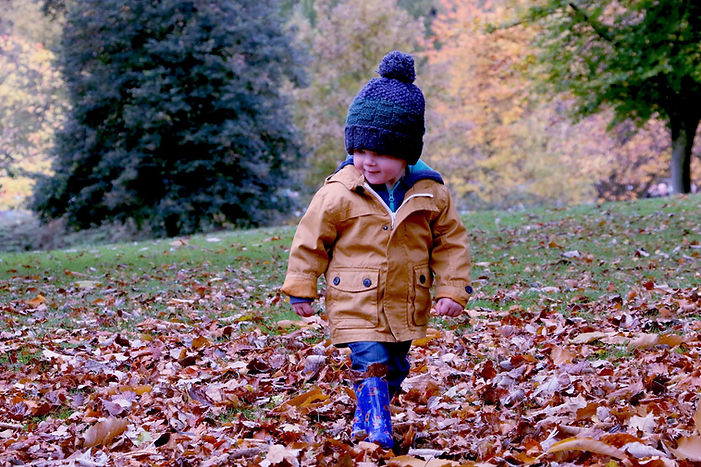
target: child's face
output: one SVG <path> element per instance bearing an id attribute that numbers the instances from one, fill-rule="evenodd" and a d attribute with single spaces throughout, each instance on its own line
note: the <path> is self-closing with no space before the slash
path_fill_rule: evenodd
<path id="1" fill-rule="evenodd" d="M 377 185 L 384 184 L 391 188 L 404 174 L 407 164 L 404 160 L 391 156 L 378 154 L 373 151 L 362 149 L 353 151 L 353 157 L 354 165 L 364 176 L 369 183 Z"/>

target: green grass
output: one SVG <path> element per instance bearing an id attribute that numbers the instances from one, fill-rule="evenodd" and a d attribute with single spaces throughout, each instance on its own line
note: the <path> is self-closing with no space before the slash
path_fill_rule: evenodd
<path id="1" fill-rule="evenodd" d="M 33 346 L 23 346 L 17 349 L 8 351 L 3 354 L 0 354 L 0 369 L 6 369 L 17 372 L 22 370 L 22 368 L 33 360 L 38 360 L 41 356 L 41 350 Z"/>
<path id="2" fill-rule="evenodd" d="M 558 210 L 535 210 L 522 213 L 500 212 L 481 212 L 464 218 L 472 236 L 472 253 L 475 264 L 473 275 L 477 283 L 477 298 L 499 308 L 505 308 L 510 303 L 531 307 L 543 302 L 572 304 L 574 296 L 583 301 L 591 301 L 610 293 L 627 293 L 631 287 L 650 282 L 677 287 L 698 285 L 698 245 L 701 235 L 697 219 L 701 210 L 701 196 L 694 196 L 615 203 Z M 515 286 L 515 293 L 508 293 Z"/>
<path id="3" fill-rule="evenodd" d="M 0 254 L 0 299 L 4 329 L 10 330 L 30 324 L 36 334 L 83 327 L 87 323 L 98 324 L 107 331 L 134 330 L 134 326 L 148 317 L 188 323 L 193 313 L 258 327 L 268 333 L 280 332 L 276 322 L 296 318 L 278 290 L 284 279 L 288 249 L 295 227 L 285 227 L 223 232 L 179 238 L 110 244 L 91 244 L 60 250 Z M 684 287 L 700 285 L 699 260 L 701 195 L 688 196 L 582 206 L 565 209 L 537 209 L 526 211 L 485 211 L 463 215 L 470 237 L 475 293 L 469 307 L 478 309 L 527 311 L 547 307 L 566 314 L 589 313 L 583 305 L 606 296 L 624 296 L 632 290 L 651 284 Z M 466 323 L 436 318 L 434 324 L 458 329 Z"/>

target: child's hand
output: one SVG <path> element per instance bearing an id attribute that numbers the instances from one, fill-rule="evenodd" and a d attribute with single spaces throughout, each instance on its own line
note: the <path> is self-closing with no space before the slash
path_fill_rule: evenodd
<path id="1" fill-rule="evenodd" d="M 299 316 L 304 317 L 308 317 L 313 316 L 314 312 L 311 306 L 311 303 L 307 302 L 303 302 L 297 303 L 291 305 L 293 309 Z"/>
<path id="2" fill-rule="evenodd" d="M 441 316 L 457 317 L 464 311 L 464 307 L 459 304 L 453 300 L 449 298 L 439 298 L 434 308 L 436 315 Z"/>

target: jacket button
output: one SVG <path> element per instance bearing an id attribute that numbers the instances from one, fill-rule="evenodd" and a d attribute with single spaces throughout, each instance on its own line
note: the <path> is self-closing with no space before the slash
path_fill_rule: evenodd
<path id="1" fill-rule="evenodd" d="M 426 282 L 426 278 L 425 275 L 422 274 L 419 279 L 420 283 L 424 284 Z"/>
<path id="2" fill-rule="evenodd" d="M 371 280 L 369 278 L 365 278 L 363 281 L 363 285 L 366 287 L 370 287 L 372 284 Z"/>
<path id="3" fill-rule="evenodd" d="M 469 285 L 465 287 L 465 291 L 469 294 L 472 294 L 473 292 L 473 288 Z"/>
<path id="4" fill-rule="evenodd" d="M 333 284 L 336 285 L 338 285 L 340 283 L 340 279 L 339 277 L 335 277 L 333 280 Z"/>

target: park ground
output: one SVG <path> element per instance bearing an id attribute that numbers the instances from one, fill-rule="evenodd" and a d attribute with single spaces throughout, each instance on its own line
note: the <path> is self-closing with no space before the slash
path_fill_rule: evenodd
<path id="1" fill-rule="evenodd" d="M 68 249 L 0 254 L 0 462 L 4 465 L 596 465 L 692 466 L 701 463 L 701 226 L 701 194 L 627 202 L 518 212 L 490 211 L 464 214 L 471 241 L 475 293 L 462 318 L 433 318 L 427 337 L 413 343 L 411 373 L 392 408 L 397 448 L 393 452 L 348 439 L 355 398 L 346 378 L 348 352 L 331 346 L 326 336 L 323 309 L 311 319 L 298 320 L 277 290 L 282 283 L 293 226 L 137 242 L 75 246 Z"/>

